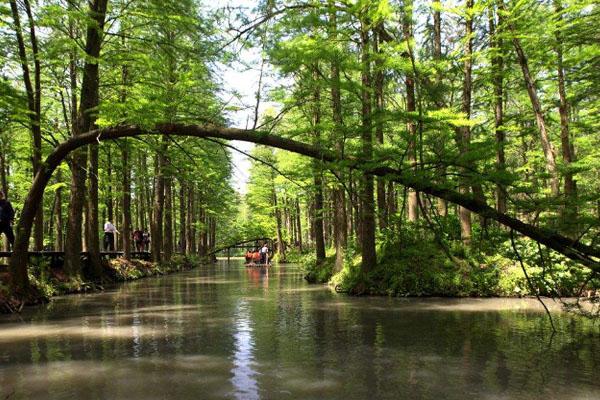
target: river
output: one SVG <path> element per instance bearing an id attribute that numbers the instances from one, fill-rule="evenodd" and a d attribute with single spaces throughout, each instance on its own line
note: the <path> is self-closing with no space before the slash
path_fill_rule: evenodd
<path id="1" fill-rule="evenodd" d="M 269 271 L 244 268 L 240 261 L 234 260 L 181 273 L 122 284 L 99 293 L 58 297 L 51 304 L 26 309 L 21 316 L 0 316 L 0 399 L 209 399 L 213 398 L 260 399 L 600 399 L 600 338 L 597 325 L 557 311 L 553 312 L 559 332 L 552 337 L 543 310 L 535 301 L 524 299 L 438 299 L 356 298 L 334 293 L 325 286 L 306 284 L 297 265 L 277 265 Z"/>

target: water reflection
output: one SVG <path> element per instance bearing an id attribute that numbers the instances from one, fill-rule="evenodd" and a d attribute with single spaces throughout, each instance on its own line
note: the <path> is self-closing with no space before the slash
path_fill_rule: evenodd
<path id="1" fill-rule="evenodd" d="M 307 286 L 297 266 L 275 267 L 269 271 L 244 267 L 233 261 L 184 273 L 123 284 L 101 293 L 59 298 L 50 305 L 26 310 L 22 316 L 0 316 L 0 399 L 53 399 L 74 398 L 109 399 L 220 398 L 363 399 L 367 398 L 452 399 L 476 398 L 491 399 L 600 399 L 600 339 L 597 326 L 553 310 L 559 333 L 549 342 L 548 327 L 542 308 L 532 299 L 422 299 L 356 298 L 333 293 L 325 286 Z"/>
<path id="2" fill-rule="evenodd" d="M 233 376 L 231 380 L 235 388 L 234 396 L 238 399 L 246 399 L 250 400 L 259 399 L 258 384 L 256 380 L 257 373 L 254 368 L 255 364 L 254 357 L 254 348 L 253 331 L 248 310 L 248 303 L 242 299 L 237 306 L 235 315 L 234 340 L 233 366 L 232 371 Z"/>

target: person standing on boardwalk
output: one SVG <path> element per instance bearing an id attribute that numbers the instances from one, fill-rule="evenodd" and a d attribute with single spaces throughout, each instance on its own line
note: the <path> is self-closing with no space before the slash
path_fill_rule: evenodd
<path id="1" fill-rule="evenodd" d="M 104 250 L 107 251 L 114 251 L 115 248 L 114 245 L 115 234 L 119 234 L 118 230 L 116 228 L 112 223 L 111 221 L 107 221 L 104 225 Z"/>
<path id="2" fill-rule="evenodd" d="M 144 244 L 143 231 L 139 228 L 134 231 L 132 235 L 135 246 L 136 251 L 139 252 L 143 252 L 144 250 Z"/>
<path id="3" fill-rule="evenodd" d="M 144 251 L 148 252 L 150 248 L 150 243 L 151 239 L 150 234 L 147 229 L 144 229 L 142 236 L 143 240 L 143 247 Z"/>
<path id="4" fill-rule="evenodd" d="M 11 248 L 14 244 L 15 239 L 13 230 L 12 225 L 14 218 L 15 213 L 11 203 L 7 200 L 4 192 L 0 190 L 0 235 L 3 233 L 6 237 Z"/>

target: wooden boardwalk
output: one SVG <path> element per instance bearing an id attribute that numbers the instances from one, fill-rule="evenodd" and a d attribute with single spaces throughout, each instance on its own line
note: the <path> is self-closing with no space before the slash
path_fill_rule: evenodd
<path id="1" fill-rule="evenodd" d="M 228 259 L 230 258 L 230 253 L 232 249 L 241 249 L 246 250 L 250 248 L 254 248 L 266 242 L 271 249 L 274 243 L 274 239 L 262 237 L 260 238 L 249 239 L 218 248 L 214 249 L 206 254 L 208 256 L 214 256 L 220 252 L 225 252 Z M 29 260 L 36 262 L 40 260 L 46 260 L 51 268 L 59 268 L 63 266 L 64 262 L 64 251 L 28 251 Z M 100 255 L 102 259 L 113 259 L 123 257 L 124 251 L 101 251 Z M 153 258 L 151 252 L 131 252 L 131 258 L 149 261 Z M 0 251 L 0 259 L 6 259 L 12 257 L 13 252 L 7 251 Z M 81 255 L 82 264 L 86 265 L 89 258 L 89 252 L 83 251 Z M 0 264 L 0 272 L 8 272 L 8 265 Z"/>

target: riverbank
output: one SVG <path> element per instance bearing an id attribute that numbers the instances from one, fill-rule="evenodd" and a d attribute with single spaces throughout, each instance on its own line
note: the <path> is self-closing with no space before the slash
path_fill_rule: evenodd
<path id="1" fill-rule="evenodd" d="M 68 277 L 63 268 L 51 268 L 45 264 L 37 264 L 29 267 L 29 278 L 33 289 L 32 294 L 28 299 L 24 301 L 17 298 L 9 291 L 10 275 L 6 273 L 0 277 L 0 313 L 11 313 L 20 312 L 24 306 L 46 303 L 54 296 L 103 290 L 105 285 L 113 283 L 135 280 L 153 276 L 169 274 L 189 270 L 201 265 L 202 261 L 200 258 L 180 255 L 176 255 L 167 263 L 156 263 L 137 259 L 127 260 L 119 258 L 102 261 L 103 271 L 103 278 L 99 281 L 78 277 L 74 278 Z"/>
<path id="2" fill-rule="evenodd" d="M 556 254 L 540 249 L 535 242 L 523 239 L 512 242 L 500 236 L 486 239 L 491 244 L 484 246 L 476 242 L 467 247 L 456 241 L 441 243 L 433 236 L 414 231 L 412 235 L 407 234 L 400 237 L 378 241 L 378 261 L 376 267 L 365 275 L 360 266 L 361 262 L 359 251 L 350 246 L 346 250 L 344 266 L 341 271 L 334 271 L 335 254 L 331 248 L 325 260 L 318 265 L 313 255 L 306 255 L 302 261 L 307 281 L 314 283 L 328 283 L 340 291 L 357 295 L 382 295 L 400 297 L 517 297 L 530 296 L 599 298 L 600 292 L 600 279 L 585 268 L 575 266 L 573 262 Z"/>

